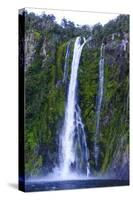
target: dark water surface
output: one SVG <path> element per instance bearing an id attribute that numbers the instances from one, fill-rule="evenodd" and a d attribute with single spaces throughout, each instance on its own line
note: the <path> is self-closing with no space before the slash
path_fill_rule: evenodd
<path id="1" fill-rule="evenodd" d="M 100 187 L 117 186 L 124 186 L 129 185 L 129 180 L 112 180 L 102 179 L 100 180 L 78 180 L 60 181 L 53 181 L 45 182 L 47 181 L 35 182 L 31 182 L 25 183 L 25 192 L 40 191 L 44 191 L 59 190 L 74 189 L 91 188 Z"/>

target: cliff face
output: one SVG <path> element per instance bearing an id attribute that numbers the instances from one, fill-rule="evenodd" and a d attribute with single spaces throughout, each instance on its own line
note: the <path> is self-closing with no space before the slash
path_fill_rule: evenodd
<path id="1" fill-rule="evenodd" d="M 97 174 L 110 174 L 115 177 L 124 178 L 128 178 L 128 168 L 129 158 L 128 154 L 129 144 L 129 123 L 128 119 L 129 109 L 129 55 L 128 16 L 121 15 L 115 22 L 110 22 L 103 27 L 99 25 L 94 26 L 91 37 L 83 48 L 78 75 L 79 78 L 78 83 L 79 90 L 78 95 L 79 103 L 87 137 L 87 143 L 90 153 L 90 164 L 92 173 Z M 26 97 L 26 105 L 25 110 L 26 114 L 25 137 L 25 167 L 27 176 L 49 173 L 53 167 L 58 166 L 59 156 L 59 135 L 64 116 L 65 103 L 71 68 L 71 64 L 73 53 L 73 47 L 76 35 L 81 35 L 90 38 L 90 31 L 89 27 L 76 27 L 69 22 L 63 27 L 57 24 L 53 16 L 45 15 L 41 18 L 32 14 L 25 13 L 26 26 L 25 41 L 25 73 L 26 87 L 25 91 Z M 104 75 L 104 92 L 101 112 L 100 117 L 100 137 L 99 142 L 100 152 L 99 165 L 97 170 L 94 161 L 94 141 L 96 129 L 96 110 L 99 72 L 100 48 L 103 41 L 105 45 L 104 60 L 105 58 Z M 66 52 L 68 41 L 70 41 L 70 49 L 68 65 L 68 75 L 66 84 L 63 81 L 64 65 Z"/>
<path id="2" fill-rule="evenodd" d="M 128 174 L 128 167 L 129 159 L 128 155 L 129 141 L 129 128 L 128 130 L 129 122 L 128 114 L 129 112 L 129 91 L 128 84 L 129 76 L 128 78 L 129 66 L 129 50 L 128 39 L 124 36 L 123 38 L 117 37 L 112 40 L 110 34 L 106 39 L 104 56 L 105 60 L 104 69 L 104 90 L 101 113 L 100 114 L 100 135 L 98 144 L 100 149 L 100 154 L 98 170 L 95 171 L 94 154 L 94 140 L 96 132 L 96 107 L 97 103 L 98 81 L 98 68 L 100 57 L 100 48 L 90 48 L 86 45 L 83 51 L 82 58 L 79 71 L 79 92 L 80 104 L 85 125 L 86 128 L 88 145 L 90 150 L 90 162 L 93 172 L 108 173 L 115 177 L 120 178 L 124 177 L 127 178 Z M 126 46 L 124 46 L 124 41 L 126 41 Z"/>
<path id="3" fill-rule="evenodd" d="M 35 54 L 36 50 L 37 41 L 35 40 L 34 33 L 32 32 L 28 32 L 27 34 L 26 32 L 25 39 L 25 56 L 26 54 L 25 61 L 25 68 L 27 69 L 28 66 L 30 66 L 34 59 Z"/>
<path id="4" fill-rule="evenodd" d="M 128 84 L 129 76 L 129 39 L 127 34 L 123 34 L 123 39 L 117 38 L 112 41 L 108 43 L 105 48 L 105 87 L 105 98 L 104 102 L 102 115 L 103 119 L 101 123 L 101 129 L 102 137 L 107 139 L 105 154 L 102 165 L 102 170 L 108 169 L 115 176 L 119 178 L 128 178 L 129 169 L 128 171 L 129 163 L 129 154 L 128 156 L 129 148 L 129 82 Z"/>

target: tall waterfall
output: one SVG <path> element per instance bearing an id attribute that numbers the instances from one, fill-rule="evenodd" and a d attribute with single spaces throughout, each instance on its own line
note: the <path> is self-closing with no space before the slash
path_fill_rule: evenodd
<path id="1" fill-rule="evenodd" d="M 104 54 L 103 56 L 104 49 L 104 45 L 102 42 L 101 49 L 101 54 L 99 64 L 99 81 L 98 94 L 97 99 L 96 114 L 96 132 L 95 137 L 94 150 L 95 164 L 96 168 L 98 167 L 99 155 L 100 150 L 99 145 L 100 133 L 99 129 L 100 123 L 100 116 L 102 103 L 103 97 L 104 80 Z"/>
<path id="2" fill-rule="evenodd" d="M 69 85 L 66 104 L 64 121 L 61 134 L 60 141 L 60 171 L 61 175 L 63 178 L 67 178 L 71 176 L 75 172 L 80 173 L 84 172 L 89 174 L 89 165 L 88 161 L 89 157 L 84 128 L 81 117 L 81 113 L 77 100 L 77 80 L 78 70 L 82 49 L 86 42 L 85 37 L 83 42 L 81 45 L 81 38 L 77 37 L 75 41 L 74 47 L 73 58 L 71 66 L 71 72 Z M 67 52 L 65 62 L 67 62 L 67 57 L 68 53 Z"/>

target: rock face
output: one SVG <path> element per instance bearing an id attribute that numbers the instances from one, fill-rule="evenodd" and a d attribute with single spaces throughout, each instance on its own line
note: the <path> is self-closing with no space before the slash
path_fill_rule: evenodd
<path id="1" fill-rule="evenodd" d="M 118 179 L 123 179 L 128 180 L 129 178 L 129 150 L 127 145 L 127 141 L 121 140 L 121 141 L 118 148 L 116 149 L 113 157 L 111 166 L 108 169 L 108 174 L 112 177 Z"/>
<path id="2" fill-rule="evenodd" d="M 106 89 L 105 94 L 106 92 L 109 94 L 108 90 L 112 90 L 113 93 L 114 91 L 114 95 L 112 94 L 115 99 L 110 99 L 109 105 L 111 110 L 111 115 L 107 114 L 108 117 L 111 122 L 111 118 L 115 118 L 116 116 L 116 121 L 120 120 L 113 131 L 115 135 L 116 133 L 116 146 L 114 146 L 114 152 L 112 155 L 112 159 L 111 163 L 109 167 L 109 171 L 111 171 L 111 174 L 114 174 L 114 177 L 122 179 L 128 179 L 129 177 L 129 160 L 128 147 L 129 149 L 128 143 L 129 145 L 128 136 L 129 132 L 128 131 L 128 122 L 129 118 L 128 114 L 129 104 L 129 100 L 128 81 L 127 83 L 128 78 L 129 62 L 128 64 L 129 54 L 129 41 L 125 38 L 124 37 L 120 40 L 115 40 L 106 45 L 105 52 L 105 62 L 107 66 L 113 68 L 112 73 L 115 73 L 114 75 L 112 74 L 112 80 L 108 81 L 113 84 L 112 85 L 111 87 L 106 87 Z M 118 111 L 117 115 L 115 109 Z M 105 104 L 106 102 L 106 96 L 105 98 Z M 109 121 L 105 123 L 109 124 Z M 114 87 L 113 91 L 111 88 Z M 111 129 L 112 127 L 113 129 L 113 123 L 112 125 Z M 103 110 L 104 112 L 104 107 Z"/>
<path id="3" fill-rule="evenodd" d="M 119 72 L 118 76 L 117 77 L 120 85 L 124 83 L 124 81 L 126 85 L 126 80 L 128 77 L 128 69 L 129 65 L 128 61 L 129 55 L 129 43 L 128 39 L 127 34 L 122 34 L 124 35 L 123 39 L 116 41 L 115 39 L 111 42 L 106 44 L 106 63 L 109 67 L 113 67 L 113 65 L 115 65 Z M 129 178 L 129 148 L 128 143 L 129 145 L 128 136 L 128 129 L 126 135 L 126 129 L 124 136 L 117 132 L 119 138 L 118 143 L 113 153 L 111 165 L 108 167 L 107 172 L 111 176 L 117 179 L 124 179 L 128 180 Z M 123 107 L 121 111 L 121 116 L 119 116 L 119 120 L 120 120 L 122 115 L 123 115 L 123 121 L 120 123 L 124 123 L 127 124 L 126 127 L 128 127 L 128 114 L 129 98 L 129 93 L 127 89 L 125 88 L 126 90 L 122 92 L 128 95 L 125 99 L 123 103 Z M 124 122 L 124 114 L 126 118 Z M 121 95 L 118 92 L 117 96 Z M 126 95 L 123 95 L 123 99 L 124 97 Z M 109 119 L 109 115 L 107 115 L 108 117 Z M 128 88 L 128 83 L 127 86 Z M 119 128 L 119 123 L 118 126 Z"/>
<path id="4" fill-rule="evenodd" d="M 46 52 L 46 43 L 44 39 L 41 50 L 40 51 L 40 55 L 44 57 L 45 58 L 47 53 Z"/>
<path id="5" fill-rule="evenodd" d="M 129 43 L 127 39 L 124 39 L 120 40 L 115 40 L 107 42 L 105 46 L 105 52 L 106 50 L 105 59 L 105 63 L 111 67 L 112 66 L 115 64 L 119 66 L 121 72 L 119 73 L 123 74 L 124 72 L 124 67 L 126 64 L 126 62 L 129 56 Z"/>
<path id="6" fill-rule="evenodd" d="M 129 42 L 126 42 L 126 51 L 122 41 L 126 39 L 124 38 L 115 39 L 111 40 L 109 35 L 106 42 L 104 55 L 105 63 L 104 70 L 105 68 L 104 77 L 104 92 L 101 112 L 100 117 L 100 138 L 99 142 L 100 150 L 99 166 L 97 170 L 101 173 L 106 174 L 111 174 L 112 177 L 119 178 L 128 179 L 128 167 L 129 163 L 128 146 L 129 143 L 128 138 L 129 133 L 128 130 L 128 109 L 129 104 L 128 77 L 129 61 L 128 63 L 129 53 Z M 96 110 L 98 83 L 98 68 L 100 56 L 100 48 L 94 47 L 90 48 L 87 44 L 83 51 L 82 59 L 80 68 L 79 72 L 80 100 L 80 104 L 84 121 L 85 126 L 88 133 L 88 145 L 90 149 L 90 159 L 91 169 L 95 169 L 93 144 L 95 135 L 96 127 Z"/>
<path id="7" fill-rule="evenodd" d="M 34 33 L 32 32 L 27 32 L 25 35 L 25 70 L 27 70 L 27 69 L 32 63 L 33 62 L 36 51 L 36 48 L 37 42 L 34 36 Z"/>
<path id="8" fill-rule="evenodd" d="M 47 55 L 46 48 L 48 48 L 47 44 L 44 38 L 41 43 L 40 45 L 40 42 L 36 35 L 36 32 L 32 31 L 27 31 L 25 35 L 25 70 L 26 70 L 30 67 L 34 60 L 37 53 L 37 49 L 39 48 L 39 54 L 42 58 L 42 67 Z"/>

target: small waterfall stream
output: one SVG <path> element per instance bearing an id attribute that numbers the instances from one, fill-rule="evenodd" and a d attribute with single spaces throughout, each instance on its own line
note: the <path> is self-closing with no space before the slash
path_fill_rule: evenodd
<path id="1" fill-rule="evenodd" d="M 67 45 L 65 59 L 64 70 L 63 79 L 63 83 L 66 83 L 68 76 L 68 63 L 69 59 L 70 47 L 70 42 L 68 42 Z"/>
<path id="2" fill-rule="evenodd" d="M 85 37 L 83 42 L 81 45 L 81 38 L 77 37 L 75 41 L 74 47 L 73 58 L 71 68 L 71 72 L 69 86 L 68 90 L 67 101 L 65 111 L 65 116 L 61 134 L 60 139 L 60 173 L 62 178 L 67 178 L 72 174 L 75 172 L 80 173 L 84 172 L 89 175 L 89 167 L 88 160 L 89 156 L 88 151 L 86 140 L 86 134 L 85 136 L 84 126 L 82 122 L 81 116 L 81 112 L 77 102 L 77 82 L 78 70 L 82 49 L 86 42 Z M 67 48 L 65 63 L 65 67 L 64 70 L 66 70 L 67 61 L 68 55 L 68 51 L 69 45 Z M 65 75 L 64 75 L 64 79 L 62 80 L 65 80 Z M 65 74 L 66 72 L 63 73 Z"/>
<path id="3" fill-rule="evenodd" d="M 99 83 L 97 100 L 96 113 L 96 130 L 95 137 L 94 148 L 94 152 L 95 164 L 96 168 L 98 167 L 99 155 L 100 151 L 99 144 L 100 130 L 99 132 L 100 120 L 100 116 L 102 103 L 103 97 L 104 80 L 104 54 L 103 56 L 104 49 L 104 45 L 102 42 L 101 48 L 101 52 L 99 64 Z"/>
<path id="4" fill-rule="evenodd" d="M 77 171 L 85 171 L 86 175 L 89 176 L 90 174 L 90 166 L 88 161 L 89 157 L 89 153 L 86 140 L 86 134 L 84 129 L 84 125 L 82 121 L 81 114 L 81 110 L 78 104 L 76 106 L 76 113 L 75 111 L 76 117 L 75 123 L 76 125 L 76 135 L 77 141 L 75 138 L 75 146 L 74 144 L 76 151 L 78 148 L 78 154 L 76 156 L 76 160 L 75 164 L 76 162 Z"/>

